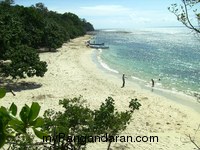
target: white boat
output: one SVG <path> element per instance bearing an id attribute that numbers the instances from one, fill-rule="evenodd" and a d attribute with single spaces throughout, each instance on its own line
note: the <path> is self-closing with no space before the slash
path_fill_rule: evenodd
<path id="1" fill-rule="evenodd" d="M 89 44 L 90 48 L 103 49 L 108 49 L 109 47 L 108 46 L 100 45 L 90 45 Z"/>

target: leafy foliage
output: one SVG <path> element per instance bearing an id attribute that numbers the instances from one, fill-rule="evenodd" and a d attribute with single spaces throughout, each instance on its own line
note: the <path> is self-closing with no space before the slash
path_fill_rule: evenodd
<path id="1" fill-rule="evenodd" d="M 9 60 L 13 63 L 9 64 L 0 64 L 0 76 L 6 77 L 11 76 L 14 78 L 20 77 L 19 78 L 31 77 L 36 75 L 42 77 L 47 70 L 47 63 L 40 61 L 39 57 L 37 53 L 37 49 L 43 48 L 47 48 L 51 51 L 62 46 L 63 43 L 73 38 L 84 35 L 87 31 L 94 30 L 92 25 L 86 21 L 83 22 L 77 15 L 70 13 L 59 14 L 55 12 L 49 10 L 41 3 L 37 3 L 35 6 L 27 7 L 16 5 L 10 5 L 14 2 L 10 0 L 4 2 L 0 2 L 0 50 L 0 60 Z"/>
<path id="2" fill-rule="evenodd" d="M 0 98 L 2 98 L 6 95 L 6 91 L 5 88 L 0 88 Z"/>
<path id="3" fill-rule="evenodd" d="M 198 8 L 197 10 L 199 3 L 200 5 L 200 1 L 198 0 L 182 0 L 182 5 L 174 4 L 170 5 L 172 6 L 168 8 L 170 12 L 171 12 L 176 15 L 178 21 L 179 21 L 186 26 L 186 27 L 199 34 L 200 32 L 200 12 L 198 12 Z M 195 23 L 192 21 L 194 20 L 198 21 Z M 196 17 L 193 17 L 194 16 Z"/>
<path id="4" fill-rule="evenodd" d="M 52 110 L 47 110 L 44 115 L 45 121 L 44 130 L 47 130 L 51 132 L 50 135 L 55 138 L 59 133 L 63 133 L 67 137 L 73 137 L 71 138 L 81 137 L 102 136 L 106 134 L 109 136 L 115 136 L 121 131 L 125 130 L 130 121 L 133 112 L 138 109 L 141 105 L 136 99 L 132 99 L 129 105 L 130 110 L 123 112 L 119 112 L 115 109 L 113 97 L 108 97 L 105 101 L 105 103 L 102 103 L 99 109 L 95 110 L 92 110 L 86 106 L 83 100 L 82 101 L 80 96 L 79 98 L 67 99 L 60 101 L 60 104 L 65 108 L 65 112 L 55 112 Z M 52 142 L 55 148 L 62 149 L 66 148 L 71 148 L 78 149 L 86 147 L 86 143 L 91 142 L 95 142 L 90 140 L 86 137 L 83 141 L 79 140 L 69 140 L 63 139 L 60 141 L 57 139 Z M 112 141 L 111 141 L 107 140 L 109 141 L 108 150 Z"/>
<path id="5" fill-rule="evenodd" d="M 35 75 L 38 76 L 44 76 L 44 74 L 47 70 L 47 66 L 46 62 L 40 61 L 39 58 L 38 54 L 34 49 L 27 46 L 21 45 L 16 47 L 15 48 L 15 49 L 12 48 L 8 51 L 6 53 L 8 59 L 11 60 L 11 63 L 9 64 L 2 65 L 2 68 L 3 76 L 7 76 L 11 75 L 14 78 L 18 77 L 23 78 L 27 77 L 25 76 L 31 77 Z"/>
<path id="6" fill-rule="evenodd" d="M 141 105 L 136 99 L 132 99 L 129 104 L 129 109 L 124 112 L 118 112 L 114 105 L 114 101 L 112 97 L 108 97 L 105 101 L 105 103 L 102 103 L 99 109 L 91 110 L 85 103 L 81 96 L 77 98 L 60 100 L 59 104 L 63 106 L 65 112 L 56 112 L 52 110 L 45 110 L 44 118 L 38 117 L 40 109 L 40 105 L 36 102 L 32 102 L 31 108 L 25 104 L 19 113 L 19 117 L 17 117 L 18 108 L 13 102 L 9 109 L 2 106 L 0 108 L 0 149 L 6 144 L 8 144 L 10 149 L 32 149 L 43 148 L 66 149 L 70 149 L 68 148 L 77 149 L 86 148 L 86 144 L 90 142 L 97 142 L 88 138 L 88 137 L 101 136 L 108 135 L 108 143 L 109 141 L 108 149 L 110 149 L 111 144 L 112 140 L 110 137 L 118 134 L 122 131 L 125 130 L 130 121 L 132 114 L 134 110 L 138 110 Z M 3 97 L 6 92 L 4 88 L 0 88 L 0 96 Z M 43 142 L 38 142 L 34 141 L 34 135 L 43 140 Z M 29 130 L 32 129 L 32 132 Z"/>
<path id="7" fill-rule="evenodd" d="M 110 138 L 111 137 L 111 139 L 109 139 L 109 143 L 108 148 L 109 150 L 111 145 L 112 139 L 112 137 L 116 135 L 121 131 L 125 130 L 127 126 L 130 122 L 131 117 L 134 110 L 138 110 L 141 105 L 138 101 L 137 103 L 137 99 L 132 99 L 129 104 L 129 106 L 130 110 L 126 110 L 125 112 L 119 112 L 115 109 L 114 105 L 114 101 L 112 97 L 108 97 L 105 101 L 105 103 L 102 103 L 102 104 L 98 110 L 95 110 L 94 117 L 94 125 L 93 125 L 95 130 L 93 131 L 99 135 L 104 135 L 106 132 Z"/>
<path id="8" fill-rule="evenodd" d="M 17 114 L 17 107 L 13 102 L 8 110 L 7 108 L 6 108 L 2 106 L 0 108 L 0 146 L 1 149 L 6 143 L 10 145 L 10 148 L 14 149 L 23 148 L 21 149 L 26 149 L 32 147 L 33 138 L 32 134 L 28 132 L 28 128 L 29 130 L 31 128 L 37 137 L 42 139 L 43 137 L 48 135 L 46 133 L 39 130 L 43 125 L 44 124 L 44 120 L 40 117 L 38 117 L 39 112 L 40 110 L 40 106 L 37 102 L 33 102 L 30 108 L 28 105 L 23 106 L 19 114 L 20 119 L 18 119 Z M 5 95 L 6 91 L 1 88 L 0 91 L 0 96 Z M 26 144 L 28 143 L 29 145 Z"/>
<path id="9" fill-rule="evenodd" d="M 85 31 L 93 31 L 94 29 L 92 24 L 88 22 L 84 19 L 81 21 L 83 22 Z"/>
<path id="10" fill-rule="evenodd" d="M 77 98 L 60 100 L 59 104 L 61 104 L 65 110 L 64 112 L 54 112 L 53 110 L 49 110 L 45 111 L 44 117 L 45 121 L 45 124 L 43 129 L 46 130 L 50 131 L 50 135 L 53 137 L 62 133 L 67 136 L 75 137 L 75 136 L 79 137 L 81 136 L 90 135 L 91 133 L 90 128 L 93 117 L 93 111 L 91 110 L 86 106 L 84 106 L 84 102 L 82 101 L 81 100 L 81 96 Z M 52 145 L 56 148 L 61 149 L 68 148 L 72 148 L 79 149 L 83 143 L 80 141 L 73 141 L 75 142 L 65 140 L 63 139 L 58 139 L 61 141 L 57 141 L 59 140 L 57 139 L 53 141 Z"/>

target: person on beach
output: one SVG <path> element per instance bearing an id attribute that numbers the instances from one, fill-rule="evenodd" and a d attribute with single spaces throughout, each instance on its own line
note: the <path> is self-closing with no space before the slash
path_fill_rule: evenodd
<path id="1" fill-rule="evenodd" d="M 152 83 L 152 87 L 154 87 L 154 81 L 155 80 L 151 79 Z"/>
<path id="2" fill-rule="evenodd" d="M 124 75 L 123 73 L 122 78 L 123 83 L 121 88 L 123 88 L 125 85 L 125 73 Z"/>

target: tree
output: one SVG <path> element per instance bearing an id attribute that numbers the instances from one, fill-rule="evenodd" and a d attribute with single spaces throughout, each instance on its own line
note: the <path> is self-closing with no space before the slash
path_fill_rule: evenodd
<path id="1" fill-rule="evenodd" d="M 63 21 L 64 19 L 64 23 L 67 27 L 67 30 L 70 36 L 70 38 L 74 38 L 78 36 L 83 36 L 86 32 L 85 28 L 84 28 L 85 26 L 81 20 L 78 16 L 74 14 L 69 12 L 70 13 L 64 13 L 62 16 Z"/>
<path id="2" fill-rule="evenodd" d="M 59 26 L 59 24 L 54 21 L 50 20 L 46 23 L 44 30 L 44 33 L 42 39 L 43 39 L 43 43 L 49 50 L 50 52 L 53 49 L 55 49 L 59 47 L 61 47 L 65 40 L 64 39 L 65 32 L 62 27 L 63 26 Z"/>
<path id="3" fill-rule="evenodd" d="M 10 76 L 14 78 L 22 78 L 35 76 L 44 76 L 44 74 L 47 70 L 47 63 L 40 61 L 37 49 L 44 48 L 44 49 L 48 48 L 49 51 L 54 50 L 62 46 L 63 43 L 68 41 L 72 38 L 85 35 L 87 31 L 93 30 L 93 26 L 89 23 L 81 20 L 78 16 L 72 13 L 68 13 L 60 14 L 56 12 L 50 11 L 41 3 L 37 3 L 35 6 L 27 7 L 16 5 L 10 5 L 15 1 L 11 0 L 6 0 L 4 1 L 0 1 L 0 61 L 5 61 L 9 60 L 11 63 L 4 64 L 0 63 L 0 77 L 6 77 Z"/>
<path id="4" fill-rule="evenodd" d="M 16 17 L 20 18 L 20 19 L 22 23 L 22 28 L 24 31 L 23 35 L 21 39 L 22 44 L 28 45 L 29 47 L 36 48 L 36 49 L 40 47 L 42 41 L 42 37 L 44 34 L 45 23 L 45 19 L 43 15 L 41 14 L 40 10 L 31 7 L 27 8 L 24 8 L 19 11 L 20 10 L 14 10 L 20 14 Z"/>
<path id="5" fill-rule="evenodd" d="M 28 37 L 28 32 L 26 32 L 26 28 L 30 27 L 30 25 L 25 24 L 25 22 L 20 14 L 21 10 L 25 10 L 25 8 L 24 7 L 12 6 L 7 7 L 7 6 L 0 4 L 0 52 L 1 50 L 0 56 L 0 60 L 10 60 L 11 63 L 1 64 L 0 65 L 0 76 L 2 77 L 6 77 L 10 76 L 14 78 L 20 77 L 19 78 L 31 77 L 36 75 L 42 77 L 47 70 L 47 66 L 46 62 L 41 62 L 37 51 L 32 47 L 35 47 L 35 43 L 39 44 L 38 43 L 42 40 L 39 40 L 39 42 L 32 42 L 32 39 L 39 39 L 39 34 L 31 35 L 30 33 Z M 37 27 L 37 25 L 33 24 L 32 25 Z M 36 20 L 31 20 L 32 22 Z M 37 17 L 32 17 L 35 18 Z M 35 37 L 37 38 L 32 38 Z"/>
<path id="6" fill-rule="evenodd" d="M 170 12 L 171 12 L 176 15 L 178 21 L 179 21 L 183 24 L 188 28 L 197 33 L 200 34 L 200 14 L 197 9 L 199 4 L 200 4 L 200 0 L 182 0 L 182 5 L 174 4 L 170 5 L 172 6 L 168 8 Z M 194 20 L 196 20 L 196 23 L 194 23 Z"/>
<path id="7" fill-rule="evenodd" d="M 112 97 L 108 97 L 105 101 L 105 103 L 102 103 L 99 109 L 94 111 L 94 123 L 92 127 L 91 127 L 94 133 L 95 133 L 98 135 L 105 135 L 105 133 L 108 134 L 108 145 L 107 150 L 110 150 L 111 144 L 113 141 L 114 143 L 114 137 L 120 133 L 121 131 L 125 130 L 127 126 L 130 122 L 132 115 L 135 110 L 139 110 L 139 107 L 142 105 L 136 100 L 138 99 L 132 99 L 129 103 L 129 110 L 127 110 L 124 112 L 118 112 L 115 107 L 114 104 L 114 100 Z"/>
<path id="8" fill-rule="evenodd" d="M 51 137 L 58 137 L 57 134 L 58 136 L 61 132 L 62 133 L 66 136 L 62 138 L 64 139 L 54 139 L 46 142 L 51 142 L 54 149 L 79 149 L 87 146 L 86 145 L 87 141 L 82 142 L 79 140 L 69 140 L 65 138 L 68 137 L 78 137 L 90 135 L 92 134 L 90 129 L 93 119 L 93 111 L 85 105 L 85 103 L 82 99 L 82 97 L 76 97 L 78 98 L 60 100 L 59 104 L 63 106 L 64 110 L 64 112 L 56 112 L 53 110 L 46 110 L 44 115 L 44 119 L 45 123 L 43 127 L 44 130 L 48 130 L 50 133 Z"/>
<path id="9" fill-rule="evenodd" d="M 18 77 L 23 78 L 37 76 L 43 77 L 45 72 L 47 71 L 47 66 L 46 62 L 40 61 L 38 54 L 34 49 L 27 46 L 21 45 L 19 45 L 15 47 L 17 48 L 10 48 L 10 50 L 6 51 L 6 57 L 8 60 L 12 60 L 10 64 L 2 64 L 0 72 L 1 74 L 1 76 L 5 77 L 12 76 L 14 79 Z"/>
<path id="10" fill-rule="evenodd" d="M 2 3 L 6 5 L 9 5 L 14 4 L 14 0 L 1 0 L 0 3 Z"/>
<path id="11" fill-rule="evenodd" d="M 46 7 L 45 6 L 43 3 L 36 3 L 35 6 L 36 8 L 42 10 L 40 11 L 48 12 L 48 8 Z"/>
<path id="12" fill-rule="evenodd" d="M 89 31 L 94 31 L 94 28 L 92 24 L 86 21 L 86 19 L 82 19 L 82 20 L 84 27 L 84 28 L 86 32 Z"/>

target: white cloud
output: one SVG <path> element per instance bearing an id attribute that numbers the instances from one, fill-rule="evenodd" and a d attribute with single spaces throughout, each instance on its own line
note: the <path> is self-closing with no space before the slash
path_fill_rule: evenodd
<path id="1" fill-rule="evenodd" d="M 98 5 L 96 6 L 92 6 L 80 7 L 80 11 L 85 14 L 93 16 L 112 16 L 110 15 L 114 16 L 112 15 L 116 16 L 121 15 L 119 16 L 130 13 L 131 10 L 130 9 L 120 5 Z"/>
<path id="2" fill-rule="evenodd" d="M 173 25 L 177 23 L 176 17 L 173 16 L 173 14 L 168 13 L 168 10 L 147 10 L 135 8 L 131 8 L 120 5 L 95 5 L 93 6 L 85 6 L 67 9 L 67 7 L 66 9 L 60 12 L 66 12 L 66 10 L 73 13 L 77 14 L 79 17 L 84 18 L 88 21 L 92 23 L 96 28 L 101 28 L 105 27 L 118 28 L 139 27 L 166 25 Z"/>

